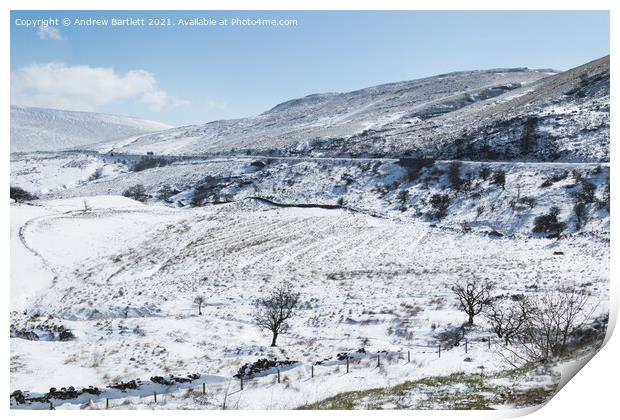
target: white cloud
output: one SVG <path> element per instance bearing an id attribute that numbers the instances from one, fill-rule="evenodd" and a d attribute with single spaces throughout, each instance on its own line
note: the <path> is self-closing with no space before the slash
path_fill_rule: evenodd
<path id="1" fill-rule="evenodd" d="M 33 64 L 16 70 L 11 73 L 11 101 L 12 105 L 32 106 L 87 111 L 95 111 L 102 106 L 121 101 L 133 101 L 146 105 L 149 109 L 157 111 L 170 107 L 181 105 L 187 103 L 158 88 L 155 76 L 151 73 L 144 70 L 131 70 L 122 75 L 116 73 L 113 68 L 91 67 L 86 65 L 68 66 L 63 63 L 48 63 L 44 64 Z"/>
<path id="2" fill-rule="evenodd" d="M 40 40 L 50 39 L 59 41 L 64 39 L 61 35 L 59 29 L 54 27 L 42 25 L 38 27 L 37 35 Z"/>
<path id="3" fill-rule="evenodd" d="M 159 111 L 167 107 L 174 107 L 188 104 L 188 102 L 177 98 L 173 96 L 162 90 L 155 90 L 146 92 L 141 96 L 140 101 L 148 106 L 151 110 L 155 111 Z"/>

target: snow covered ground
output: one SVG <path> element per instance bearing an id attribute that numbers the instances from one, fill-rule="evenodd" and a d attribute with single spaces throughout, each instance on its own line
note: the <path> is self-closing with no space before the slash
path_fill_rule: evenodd
<path id="1" fill-rule="evenodd" d="M 50 152 L 52 153 L 39 153 L 13 154 L 11 161 L 12 185 L 20 187 L 37 195 L 46 194 L 56 191 L 70 189 L 90 181 L 105 177 L 109 178 L 115 175 L 126 171 L 126 166 L 117 164 L 105 162 L 93 156 Z"/>
<path id="2" fill-rule="evenodd" d="M 513 345 L 506 347 L 481 313 L 470 327 L 451 284 L 469 280 L 494 283 L 493 294 L 517 302 L 574 287 L 588 299 L 584 308 L 590 322 L 571 336 L 571 357 L 583 357 L 596 350 L 606 326 L 609 300 L 610 194 L 609 135 L 609 57 L 560 73 L 543 70 L 509 69 L 453 73 L 348 92 L 312 95 L 280 104 L 257 117 L 166 130 L 159 124 L 115 117 L 48 110 L 12 109 L 11 156 L 11 408 L 119 408 L 263 409 L 298 408 L 510 408 L 537 404 L 549 398 L 561 378 L 551 366 L 514 365 Z M 269 334 L 255 326 L 253 303 L 286 280 L 301 295 L 301 305 L 274 348 Z M 265 368 L 253 377 L 239 376 L 240 368 L 255 363 Z M 533 231 L 542 216 L 554 230 Z M 44 152 L 36 133 L 54 148 Z M 194 301 L 203 296 L 201 314 Z M 88 137 L 101 131 L 106 138 Z M 38 197 L 31 199 L 20 188 Z"/>
<path id="3" fill-rule="evenodd" d="M 86 112 L 81 112 L 39 108 L 11 106 L 11 152 L 53 151 L 83 146 L 104 141 L 119 140 L 135 135 L 164 130 L 172 127 L 158 122 L 123 116 Z"/>
<path id="4" fill-rule="evenodd" d="M 242 153 L 261 155 L 388 157 L 413 156 L 447 159 L 605 162 L 609 160 L 609 55 L 562 73 L 522 68 L 458 72 L 421 79 L 370 87 L 351 92 L 314 94 L 284 102 L 255 117 L 216 121 L 137 136 L 117 144 L 93 145 L 88 150 L 107 151 L 129 154 L 182 155 L 190 156 L 210 154 L 232 155 Z M 529 129 L 533 133 L 531 145 L 522 141 Z"/>
<path id="5" fill-rule="evenodd" d="M 425 223 L 405 223 L 339 210 L 274 208 L 270 206 L 230 204 L 212 208 L 180 209 L 142 205 L 123 197 L 87 197 L 90 210 L 84 212 L 83 199 L 39 201 L 35 211 L 31 205 L 12 204 L 12 231 L 22 231 L 22 241 L 13 237 L 13 266 L 22 270 L 13 274 L 12 322 L 30 326 L 48 317 L 75 333 L 74 341 L 11 339 L 11 388 L 43 393 L 54 387 L 104 387 L 120 382 L 157 375 L 199 373 L 213 378 L 184 385 L 200 392 L 159 398 L 160 407 L 221 408 L 226 394 L 230 408 L 296 408 L 343 392 L 395 385 L 404 381 L 458 372 L 491 373 L 507 369 L 495 342 L 489 350 L 483 322 L 468 334 L 469 344 L 467 356 L 462 345 L 438 355 L 438 334 L 465 321 L 448 286 L 451 281 L 471 277 L 492 279 L 498 283 L 498 293 L 538 293 L 574 282 L 592 292 L 597 314 L 607 312 L 608 283 L 608 243 L 579 236 L 565 240 L 488 238 L 474 233 L 456 233 L 434 228 Z M 269 337 L 252 324 L 250 302 L 286 278 L 303 294 L 302 310 L 291 322 L 291 332 L 281 336 L 278 348 L 268 347 Z M 238 379 L 230 379 L 243 364 L 262 358 L 297 361 L 301 364 L 282 372 L 283 384 L 277 384 L 274 374 L 248 381 L 242 393 Z M 344 360 L 337 361 L 336 354 L 361 349 L 365 351 L 346 377 Z M 152 387 L 121 395 L 136 398 L 135 404 L 150 404 Z M 200 317 L 192 300 L 198 295 L 206 296 L 206 304 Z M 201 397 L 201 382 L 208 382 L 208 397 Z M 315 379 L 308 378 L 311 365 L 321 361 L 325 363 L 315 366 Z M 383 355 L 383 367 L 376 368 L 376 355 Z M 27 287 L 29 299 L 18 299 L 22 289 Z M 411 363 L 405 363 L 407 351 L 411 351 Z"/>

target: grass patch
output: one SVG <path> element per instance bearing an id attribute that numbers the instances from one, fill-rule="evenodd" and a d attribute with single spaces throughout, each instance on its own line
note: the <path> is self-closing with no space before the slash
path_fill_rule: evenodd
<path id="1" fill-rule="evenodd" d="M 489 410 L 496 406 L 507 405 L 522 407 L 538 405 L 548 400 L 553 394 L 555 387 L 545 388 L 539 386 L 528 388 L 527 382 L 523 382 L 521 387 L 492 384 L 490 380 L 501 378 L 515 378 L 535 373 L 536 368 L 530 365 L 489 376 L 474 374 L 456 373 L 446 376 L 429 377 L 414 381 L 410 381 L 388 388 L 378 388 L 361 391 L 345 392 L 315 403 L 302 406 L 297 409 L 322 410 L 383 409 L 440 409 L 463 410 Z"/>

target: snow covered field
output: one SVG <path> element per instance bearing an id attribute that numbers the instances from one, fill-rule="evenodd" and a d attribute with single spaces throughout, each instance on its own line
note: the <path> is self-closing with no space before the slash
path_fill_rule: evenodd
<path id="1" fill-rule="evenodd" d="M 452 73 L 414 81 L 394 83 L 341 94 L 317 94 L 279 104 L 260 116 L 172 129 L 151 122 L 94 114 L 11 108 L 41 137 L 31 138 L 32 130 L 13 123 L 11 167 L 11 408 L 46 409 L 50 404 L 63 408 L 260 409 L 309 408 L 476 409 L 524 407 L 542 403 L 554 393 L 564 361 L 585 358 L 600 347 L 606 330 L 609 300 L 610 198 L 609 129 L 609 57 L 605 57 L 560 74 L 544 70 L 510 69 Z M 286 282 L 300 301 L 272 347 L 272 332 L 259 329 L 256 313 L 260 301 Z M 473 309 L 458 299 L 458 285 L 483 289 Z M 97 131 L 106 138 L 90 138 Z"/>
<path id="2" fill-rule="evenodd" d="M 341 392 L 395 385 L 403 381 L 458 372 L 489 373 L 507 369 L 495 340 L 489 350 L 484 324 L 467 334 L 470 341 L 467 356 L 460 345 L 438 356 L 439 333 L 465 321 L 448 286 L 451 281 L 473 277 L 497 281 L 499 293 L 537 293 L 571 283 L 581 285 L 596 297 L 596 314 L 607 313 L 608 279 L 608 246 L 605 241 L 576 237 L 559 242 L 551 239 L 503 239 L 448 232 L 420 223 L 403 223 L 337 210 L 309 209 L 283 209 L 257 205 L 223 205 L 208 209 L 180 210 L 142 205 L 122 197 L 88 197 L 91 210 L 84 211 L 81 199 L 54 200 L 33 205 L 12 204 L 13 231 L 22 231 L 23 243 L 14 238 L 12 266 L 22 268 L 13 274 L 13 322 L 28 326 L 41 322 L 32 315 L 49 316 L 75 333 L 75 341 L 11 340 L 11 388 L 46 393 L 50 388 L 99 386 L 158 375 L 196 373 L 208 376 L 209 398 L 170 398 L 170 407 L 221 408 L 227 387 L 231 393 L 229 404 L 237 408 L 291 408 L 312 403 Z M 291 332 L 282 336 L 278 348 L 269 348 L 269 337 L 253 326 L 251 302 L 282 279 L 290 280 L 304 296 L 302 310 L 291 322 Z M 251 380 L 240 394 L 238 380 L 229 381 L 242 365 L 266 357 L 300 362 L 283 373 L 283 384 L 274 384 L 275 375 Z M 361 349 L 366 350 L 352 364 L 350 376 L 345 377 L 345 360 L 337 361 L 336 354 Z M 192 300 L 199 294 L 207 298 L 201 317 Z M 309 380 L 310 365 L 325 360 L 324 364 L 315 367 L 315 379 Z M 383 366 L 377 369 L 376 355 L 384 355 Z M 152 398 L 151 392 L 142 391 L 145 402 Z M 19 298 L 25 287 L 30 299 Z M 406 363 L 407 351 L 411 352 L 411 363 Z M 200 391 L 201 380 L 192 383 Z"/>

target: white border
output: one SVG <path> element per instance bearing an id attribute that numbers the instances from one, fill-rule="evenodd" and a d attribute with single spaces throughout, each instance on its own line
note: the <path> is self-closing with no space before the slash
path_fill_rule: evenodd
<path id="1" fill-rule="evenodd" d="M 394 0 L 369 1 L 365 0 L 297 0 L 293 1 L 279 0 L 213 0 L 207 1 L 187 0 L 3 0 L 1 6 L 4 12 L 0 36 L 2 47 L 0 78 L 4 87 L 3 94 L 4 112 L 0 113 L 5 169 L 0 174 L 5 191 L 9 188 L 10 120 L 10 10 L 611 10 L 611 63 L 612 72 L 616 67 L 617 40 L 620 26 L 620 2 L 609 0 L 578 1 L 574 0 L 555 1 L 551 0 L 492 1 L 488 0 L 420 0 L 416 1 Z M 582 419 L 612 418 L 618 396 L 620 342 L 616 334 L 609 341 L 602 351 L 544 407 L 529 414 L 532 419 Z M 0 311 L 5 327 L 5 339 L 2 351 L 6 375 L 1 387 L 5 400 L 4 410 L 13 417 L 27 419 L 47 415 L 67 417 L 102 416 L 107 418 L 132 415 L 142 418 L 162 417 L 181 413 L 140 411 L 129 411 L 72 412 L 62 411 L 48 412 L 10 411 L 8 402 L 9 384 L 9 298 L 9 208 L 5 205 L 1 210 L 4 222 L 0 234 L 3 239 L 1 248 L 4 310 Z M 451 419 L 462 418 L 471 419 L 515 417 L 533 410 L 498 412 L 437 411 L 431 412 L 409 411 L 371 412 L 366 411 L 346 412 L 294 412 L 294 416 L 302 418 L 322 416 L 345 418 L 408 418 L 415 417 Z M 271 411 L 235 412 L 192 411 L 182 413 L 185 418 L 242 418 L 246 417 L 276 419 L 288 417 L 292 413 Z M 611 304 L 610 325 L 615 324 L 619 299 L 618 280 L 614 280 L 619 261 L 614 239 L 611 245 Z M 614 74 L 611 79 L 612 93 L 612 112 L 611 149 L 612 161 L 617 161 L 617 154 L 613 139 L 618 131 L 614 111 L 618 85 Z M 620 193 L 614 178 L 612 184 L 612 215 L 616 214 L 616 199 Z M 617 224 L 612 221 L 612 238 Z"/>

